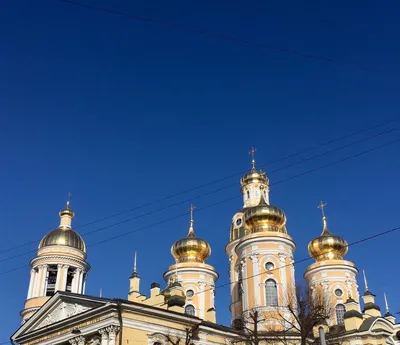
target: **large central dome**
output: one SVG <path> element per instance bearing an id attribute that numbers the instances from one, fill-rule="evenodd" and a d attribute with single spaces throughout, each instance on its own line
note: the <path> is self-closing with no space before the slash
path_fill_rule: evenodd
<path id="1" fill-rule="evenodd" d="M 39 249 L 49 246 L 58 245 L 68 246 L 80 250 L 84 252 L 86 251 L 86 247 L 84 242 L 81 236 L 76 232 L 70 229 L 57 228 L 44 236 L 39 245 Z"/>

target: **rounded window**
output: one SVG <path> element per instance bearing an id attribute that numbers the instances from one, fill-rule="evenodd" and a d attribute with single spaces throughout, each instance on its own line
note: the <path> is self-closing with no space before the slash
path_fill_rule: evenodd
<path id="1" fill-rule="evenodd" d="M 269 271 L 274 269 L 274 264 L 271 262 L 267 262 L 265 265 L 266 270 L 267 270 Z"/>
<path id="2" fill-rule="evenodd" d="M 192 298 L 194 295 L 194 291 L 190 289 L 186 291 L 186 295 L 188 298 Z"/>
<path id="3" fill-rule="evenodd" d="M 341 289 L 337 289 L 334 291 L 335 295 L 339 297 L 343 295 L 343 291 Z"/>
<path id="4" fill-rule="evenodd" d="M 242 219 L 240 218 L 239 217 L 236 221 L 236 226 L 240 226 L 242 223 Z"/>

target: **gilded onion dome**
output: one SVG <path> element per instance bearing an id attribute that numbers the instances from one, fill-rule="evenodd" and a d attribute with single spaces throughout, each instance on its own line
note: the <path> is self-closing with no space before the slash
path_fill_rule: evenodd
<path id="1" fill-rule="evenodd" d="M 193 205 L 190 209 L 191 214 L 190 225 L 188 233 L 186 237 L 175 242 L 171 248 L 171 253 L 175 259 L 179 263 L 190 262 L 194 262 L 203 263 L 211 254 L 211 248 L 207 241 L 196 237 L 194 232 L 193 223 L 193 212 L 194 208 Z"/>
<path id="2" fill-rule="evenodd" d="M 316 261 L 333 260 L 342 260 L 346 254 L 348 250 L 348 244 L 342 237 L 333 235 L 328 231 L 327 220 L 324 214 L 323 206 L 327 205 L 321 202 L 320 206 L 322 213 L 323 230 L 321 235 L 310 242 L 308 246 L 308 250 L 311 257 L 313 257 Z"/>
<path id="3" fill-rule="evenodd" d="M 42 239 L 39 244 L 39 249 L 50 246 L 57 245 L 66 246 L 74 248 L 85 252 L 86 248 L 85 244 L 81 236 L 71 228 L 71 222 L 75 215 L 75 213 L 70 209 L 69 202 L 67 202 L 66 208 L 59 212 L 60 220 L 60 225 L 57 229 L 53 230 L 47 234 Z"/>
<path id="4" fill-rule="evenodd" d="M 278 232 L 287 233 L 285 225 L 286 223 L 286 217 L 283 211 L 279 208 L 275 206 L 269 205 L 266 202 L 263 194 L 261 194 L 260 203 L 256 206 L 247 208 L 245 211 L 243 216 L 245 225 L 248 229 L 251 229 L 250 233 L 265 232 Z"/>

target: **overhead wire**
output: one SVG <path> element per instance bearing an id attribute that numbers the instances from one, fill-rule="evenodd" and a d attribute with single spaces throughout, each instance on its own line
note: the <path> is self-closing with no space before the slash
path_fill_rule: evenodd
<path id="1" fill-rule="evenodd" d="M 128 223 L 129 222 L 154 214 L 179 205 L 185 204 L 206 196 L 237 186 L 236 181 L 235 183 L 215 189 L 206 193 L 197 195 L 179 202 L 162 207 L 134 217 L 128 218 L 122 221 L 96 229 L 87 232 L 81 233 L 85 236 Z M 269 172 L 269 175 L 311 160 L 317 158 L 321 157 L 325 155 L 366 141 L 398 130 L 398 128 L 393 128 L 387 130 L 359 140 L 354 142 L 337 147 L 318 154 L 276 169 Z M 0 263 L 4 262 L 26 255 L 31 254 L 36 252 L 36 249 L 28 251 L 1 259 L 0 258 Z M 270 186 L 277 184 L 282 183 L 280 180 L 278 183 L 272 183 Z M 35 244 L 40 241 L 39 239 Z"/>
<path id="2" fill-rule="evenodd" d="M 285 182 L 325 168 L 344 162 L 350 159 L 355 158 L 391 145 L 395 144 L 400 142 L 400 138 L 380 145 L 340 159 L 330 163 L 309 170 L 289 177 L 279 181 L 270 186 Z M 152 224 L 147 225 L 143 227 L 125 232 L 88 245 L 87 247 L 91 247 L 114 240 L 143 230 L 152 227 L 180 218 L 187 215 L 187 212 L 186 212 L 179 215 L 166 219 L 160 221 Z M 215 206 L 235 199 L 240 198 L 240 195 L 225 199 L 217 202 L 200 208 L 196 208 L 197 212 L 210 208 Z M 15 268 L 11 269 L 7 271 L 0 272 L 0 276 L 28 266 L 30 265 L 25 265 Z M 27 255 L 25 254 L 21 254 L 20 256 Z"/>
<path id="3" fill-rule="evenodd" d="M 78 229 L 120 216 L 161 202 L 169 200 L 176 197 L 232 178 L 244 174 L 244 172 L 240 172 L 199 185 L 168 196 L 163 198 L 136 206 L 127 210 L 123 211 L 85 223 L 85 224 L 76 226 L 75 229 Z M 272 160 L 258 166 L 260 168 L 286 160 L 325 146 L 341 141 L 365 132 L 374 129 L 381 127 L 385 125 L 399 121 L 399 119 L 391 119 L 378 124 L 377 124 L 338 138 L 330 140 L 321 144 L 311 146 L 307 148 L 277 159 Z M 236 183 L 206 193 L 202 195 L 195 196 L 185 200 L 146 213 L 115 224 L 82 233 L 82 235 L 88 235 L 94 233 L 116 226 L 121 225 L 129 221 L 135 220 L 164 210 L 173 207 L 195 200 L 203 196 L 209 195 L 231 187 L 236 186 Z M 335 148 L 305 159 L 268 172 L 269 175 L 282 170 L 322 156 L 360 143 L 392 132 L 399 129 L 396 127 L 345 145 Z M 32 244 L 38 243 L 40 239 L 27 242 L 23 244 L 5 249 L 0 250 L 0 254 Z M 27 254 L 32 252 L 32 251 L 25 253 Z"/>
<path id="4" fill-rule="evenodd" d="M 177 30 L 195 33 L 200 35 L 213 37 L 233 42 L 264 48 L 274 52 L 283 53 L 295 56 L 298 56 L 309 59 L 322 61 L 322 62 L 340 65 L 357 65 L 362 69 L 371 72 L 381 72 L 365 66 L 359 63 L 343 61 L 342 60 L 316 55 L 285 48 L 277 47 L 270 45 L 236 37 L 199 29 L 192 27 L 176 24 L 170 22 L 159 20 L 137 15 L 132 13 L 128 13 L 108 8 L 83 3 L 72 0 L 59 0 L 60 2 L 96 11 L 126 17 L 138 21 L 146 22 L 159 25 Z"/>

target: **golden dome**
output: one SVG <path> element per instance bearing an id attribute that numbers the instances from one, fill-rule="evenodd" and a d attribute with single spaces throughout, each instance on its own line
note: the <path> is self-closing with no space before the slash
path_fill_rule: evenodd
<path id="1" fill-rule="evenodd" d="M 253 183 L 259 183 L 260 185 L 264 185 L 268 186 L 269 182 L 269 180 L 267 177 L 265 172 L 260 171 L 256 171 L 255 168 L 251 168 L 253 169 L 248 173 L 243 176 L 240 181 L 242 188 L 247 185 Z"/>
<path id="2" fill-rule="evenodd" d="M 59 212 L 60 218 L 60 225 L 57 229 L 53 230 L 44 236 L 40 243 L 38 248 L 40 249 L 44 247 L 56 245 L 67 246 L 86 252 L 86 247 L 84 242 L 81 236 L 71 228 L 71 222 L 75 215 L 75 214 L 71 209 L 70 211 L 69 202 L 67 202 L 66 208 Z"/>
<path id="3" fill-rule="evenodd" d="M 70 229 L 57 228 L 44 236 L 39 245 L 39 249 L 49 246 L 56 245 L 60 245 L 72 247 L 76 249 L 80 250 L 84 252 L 86 251 L 86 247 L 84 242 L 81 236 L 76 232 Z"/>
<path id="4" fill-rule="evenodd" d="M 270 205 L 266 203 L 263 195 L 261 195 L 260 202 L 257 206 L 247 208 L 244 214 L 244 222 L 247 228 L 251 229 L 251 233 L 264 232 L 281 232 L 286 233 L 286 217 L 284 213 L 280 208 Z"/>
<path id="5" fill-rule="evenodd" d="M 346 254 L 348 250 L 348 243 L 341 237 L 333 235 L 328 231 L 326 218 L 323 213 L 323 230 L 321 235 L 310 242 L 308 246 L 308 251 L 311 257 L 313 257 L 316 261 L 333 260 L 342 260 Z M 321 203 L 322 207 L 324 205 Z"/>
<path id="6" fill-rule="evenodd" d="M 192 213 L 194 208 L 191 206 L 191 217 L 189 231 L 186 237 L 175 242 L 171 248 L 171 253 L 178 263 L 187 262 L 196 262 L 203 263 L 211 254 L 211 248 L 209 244 L 204 240 L 196 237 L 194 232 L 193 225 L 193 217 Z"/>

